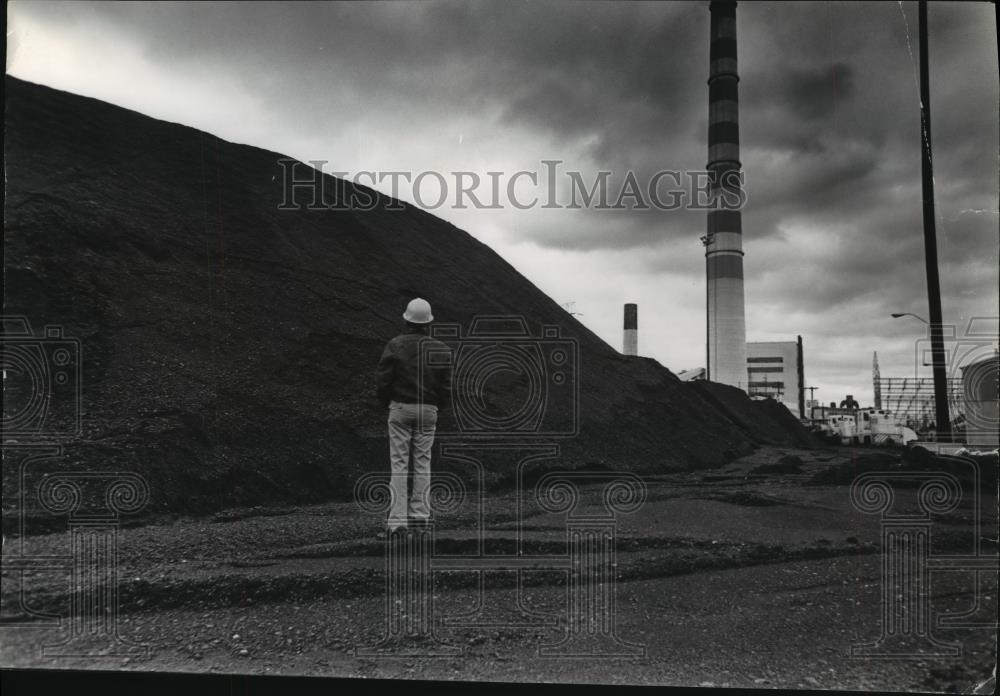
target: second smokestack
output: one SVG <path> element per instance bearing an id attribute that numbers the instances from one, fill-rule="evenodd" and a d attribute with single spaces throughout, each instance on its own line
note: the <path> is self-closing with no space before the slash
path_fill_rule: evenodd
<path id="1" fill-rule="evenodd" d="M 633 303 L 625 303 L 624 309 L 623 355 L 637 356 L 637 304 Z"/>

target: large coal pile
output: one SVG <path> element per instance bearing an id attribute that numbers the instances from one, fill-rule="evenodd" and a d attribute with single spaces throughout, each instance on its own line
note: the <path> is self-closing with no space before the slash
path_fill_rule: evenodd
<path id="1" fill-rule="evenodd" d="M 229 143 L 194 129 L 155 120 L 115 106 L 6 77 L 6 134 L 5 314 L 27 316 L 37 337 L 44 325 L 58 325 L 81 342 L 81 432 L 63 439 L 63 455 L 54 463 L 33 464 L 27 481 L 49 468 L 140 472 L 150 484 L 150 509 L 191 512 L 266 502 L 349 498 L 361 473 L 386 469 L 385 414 L 374 399 L 373 370 L 386 340 L 399 332 L 404 304 L 415 295 L 429 299 L 440 322 L 456 322 L 468 334 L 477 315 L 522 315 L 546 371 L 544 415 L 520 428 L 551 431 L 562 449 L 549 465 L 649 472 L 718 466 L 764 442 L 792 443 L 789 430 L 760 413 L 753 423 L 736 425 L 701 388 L 681 383 L 654 360 L 622 357 L 473 236 L 417 208 L 380 196 L 377 210 L 280 210 L 284 190 L 280 154 Z M 523 373 L 488 382 L 487 411 L 500 414 L 537 387 Z M 49 441 L 67 429 L 54 408 L 27 427 Z M 324 176 L 326 191 L 378 196 L 374 191 Z M 506 459 L 487 469 L 487 478 L 509 478 L 516 463 Z M 552 377 L 556 349 L 568 342 L 577 348 L 561 354 L 562 383 Z M 11 380 L 4 409 L 30 398 Z M 471 427 L 446 417 L 441 431 Z M 73 389 L 64 387 L 55 400 L 72 398 Z M 310 190 L 298 189 L 297 201 L 308 202 Z M 542 339 L 544 326 L 557 326 L 557 333 Z M 12 493 L 5 468 L 5 507 Z M 748 400 L 736 391 L 726 402 Z"/>
<path id="2" fill-rule="evenodd" d="M 803 427 L 798 418 L 794 415 L 781 403 L 771 398 L 756 400 L 747 399 L 745 392 L 730 386 L 712 382 L 699 381 L 690 383 L 719 411 L 728 417 L 750 437 L 762 443 L 779 442 L 789 442 L 801 447 L 809 448 L 818 446 L 822 443 Z"/>

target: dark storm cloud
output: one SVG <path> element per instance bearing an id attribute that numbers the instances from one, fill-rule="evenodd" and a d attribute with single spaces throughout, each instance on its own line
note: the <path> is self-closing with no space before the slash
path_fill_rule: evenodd
<path id="1" fill-rule="evenodd" d="M 814 69 L 791 69 L 778 74 L 774 87 L 777 98 L 782 101 L 787 111 L 807 122 L 826 117 L 835 109 L 838 103 L 849 98 L 853 92 L 853 69 L 849 64 L 837 62 Z"/>
<path id="2" fill-rule="evenodd" d="M 524 111 L 508 107 L 509 118 L 546 121 L 544 105 L 563 107 L 565 100 L 553 101 L 548 93 L 556 88 L 574 104 L 599 108 L 601 101 L 650 100 L 668 112 L 680 105 L 676 87 L 693 63 L 685 41 L 691 26 L 704 24 L 703 9 L 693 5 L 634 6 L 627 12 L 608 3 L 576 7 L 560 3 L 446 3 L 291 3 L 211 3 L 101 4 L 64 8 L 50 6 L 25 7 L 23 11 L 43 13 L 53 21 L 68 22 L 95 16 L 140 39 L 144 52 L 155 61 L 208 67 L 222 63 L 274 90 L 323 90 L 348 84 L 372 94 L 388 92 L 414 95 L 413 108 L 441 102 L 442 94 L 454 100 L 440 107 L 472 108 L 483 103 L 483 96 L 508 104 L 524 105 Z M 576 130 L 575 123 L 558 121 L 561 130 Z"/>
<path id="3" fill-rule="evenodd" d="M 273 100 L 270 108 L 295 112 L 302 123 L 337 117 L 375 117 L 393 103 L 404 103 L 415 118 L 431 119 L 445 112 L 475 113 L 499 105 L 504 126 L 538 130 L 551 138 L 555 149 L 538 157 L 560 157 L 557 149 L 576 138 L 591 137 L 587 149 L 596 166 L 622 172 L 631 168 L 647 176 L 664 167 L 703 167 L 707 126 L 707 9 L 705 3 L 616 5 L 612 4 L 449 2 L 430 4 L 250 3 L 31 5 L 18 7 L 62 23 L 96 18 L 133 37 L 150 60 L 193 69 L 227 69 Z M 896 4 L 741 4 L 740 9 L 742 135 L 748 182 L 755 183 L 757 205 L 781 198 L 805 209 L 847 198 L 885 167 L 878 160 L 890 155 L 890 141 L 910 140 L 917 123 L 906 27 Z M 974 109 L 949 109 L 951 122 L 934 138 L 971 158 L 985 144 L 974 131 L 995 116 L 983 94 Z M 954 61 L 966 59 L 960 44 L 972 19 L 959 12 L 934 12 L 935 29 L 940 22 L 939 50 Z M 792 162 L 768 163 L 769 154 L 794 154 Z M 323 110 L 326 99 L 351 113 L 333 114 Z M 944 73 L 954 72 L 954 65 L 935 65 Z M 313 110 L 301 108 L 311 98 L 317 102 Z M 951 76 L 942 73 L 941 85 L 952 84 Z M 908 3 L 912 35 L 915 15 Z M 778 179 L 784 186 L 764 185 Z"/>

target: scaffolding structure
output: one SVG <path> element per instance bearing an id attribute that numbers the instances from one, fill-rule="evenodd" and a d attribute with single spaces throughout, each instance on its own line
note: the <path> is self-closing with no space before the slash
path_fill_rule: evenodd
<path id="1" fill-rule="evenodd" d="M 883 408 L 904 419 L 908 427 L 918 431 L 927 429 L 935 421 L 934 378 L 920 378 L 876 377 L 875 383 L 876 393 L 880 393 Z M 963 419 L 965 411 L 962 378 L 947 378 L 948 399 L 953 421 Z"/>

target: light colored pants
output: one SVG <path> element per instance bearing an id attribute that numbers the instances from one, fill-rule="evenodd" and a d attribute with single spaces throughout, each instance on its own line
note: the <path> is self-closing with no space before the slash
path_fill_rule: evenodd
<path id="1" fill-rule="evenodd" d="M 438 410 L 436 406 L 403 403 L 392 401 L 389 406 L 388 429 L 390 454 L 392 502 L 388 522 L 388 528 L 406 527 L 408 518 L 425 521 L 429 518 L 428 489 L 430 482 L 431 453 L 435 432 Z M 412 453 L 414 471 L 412 492 L 408 499 L 407 490 L 409 459 Z"/>

